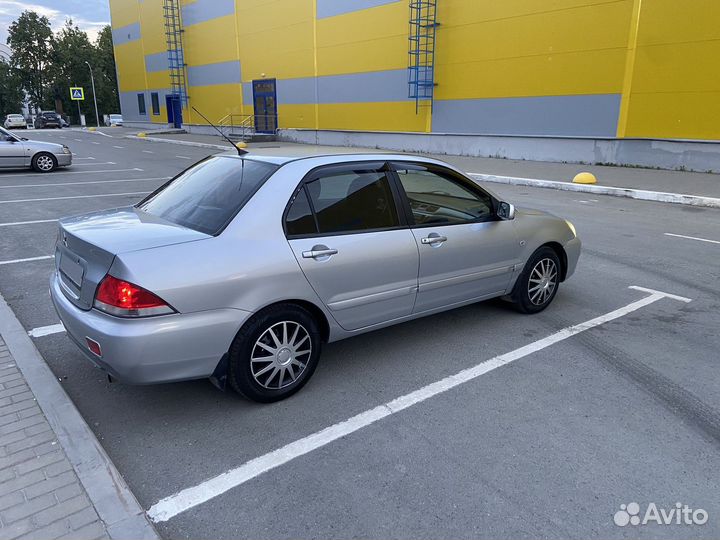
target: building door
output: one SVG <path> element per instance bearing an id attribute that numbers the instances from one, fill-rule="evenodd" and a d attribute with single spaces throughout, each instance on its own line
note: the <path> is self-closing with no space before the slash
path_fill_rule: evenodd
<path id="1" fill-rule="evenodd" d="M 183 120 L 182 117 L 182 105 L 180 96 L 176 94 L 168 94 L 166 97 L 166 108 L 169 125 L 173 125 L 174 128 L 181 128 Z"/>
<path id="2" fill-rule="evenodd" d="M 256 133 L 269 134 L 275 134 L 277 129 L 277 106 L 276 83 L 275 79 L 253 80 L 253 99 L 255 119 L 255 129 Z"/>

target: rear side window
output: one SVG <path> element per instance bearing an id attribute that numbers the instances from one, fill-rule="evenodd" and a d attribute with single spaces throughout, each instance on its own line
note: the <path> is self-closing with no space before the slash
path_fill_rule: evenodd
<path id="1" fill-rule="evenodd" d="M 385 172 L 360 170 L 358 171 L 345 171 L 320 178 L 305 185 L 316 217 L 320 234 L 342 233 L 391 228 L 400 225 L 388 177 Z"/>
<path id="2" fill-rule="evenodd" d="M 292 201 L 286 216 L 286 233 L 290 236 L 295 236 L 313 234 L 317 232 L 316 222 L 305 191 L 303 186 Z"/>
<path id="3" fill-rule="evenodd" d="M 240 210 L 258 188 L 278 167 L 261 162 L 227 156 L 217 156 L 208 158 L 187 170 L 136 206 L 141 210 L 169 221 L 211 235 L 219 234 Z"/>

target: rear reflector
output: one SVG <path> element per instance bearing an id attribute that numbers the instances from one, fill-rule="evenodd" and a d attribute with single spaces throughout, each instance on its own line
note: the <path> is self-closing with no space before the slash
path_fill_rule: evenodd
<path id="1" fill-rule="evenodd" d="M 94 302 L 94 307 L 110 314 L 122 317 L 142 317 L 175 313 L 174 309 L 156 295 L 132 283 L 118 279 L 108 274 L 99 285 Z"/>
<path id="2" fill-rule="evenodd" d="M 99 343 L 87 337 L 86 338 L 86 342 L 89 350 L 94 354 L 99 357 L 102 357 L 102 352 Z"/>

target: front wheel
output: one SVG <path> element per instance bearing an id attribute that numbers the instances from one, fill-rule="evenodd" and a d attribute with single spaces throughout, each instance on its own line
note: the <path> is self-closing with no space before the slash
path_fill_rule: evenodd
<path id="1" fill-rule="evenodd" d="M 548 307 L 553 300 L 557 292 L 560 279 L 560 261 L 554 250 L 548 247 L 542 247 L 535 252 L 527 262 L 522 273 L 519 277 L 511 296 L 516 309 L 522 313 L 531 314 L 538 313 Z"/>
<path id="2" fill-rule="evenodd" d="M 51 172 L 57 168 L 58 164 L 57 159 L 51 154 L 42 152 L 35 155 L 32 160 L 32 167 L 37 171 L 43 173 Z"/>
<path id="3" fill-rule="evenodd" d="M 267 309 L 255 315 L 245 324 L 236 337 L 230 349 L 228 372 L 228 378 L 233 389 L 248 399 L 263 403 L 275 402 L 289 397 L 304 386 L 313 374 L 319 361 L 321 342 L 318 324 L 309 312 L 299 306 L 292 304 L 281 304 Z"/>

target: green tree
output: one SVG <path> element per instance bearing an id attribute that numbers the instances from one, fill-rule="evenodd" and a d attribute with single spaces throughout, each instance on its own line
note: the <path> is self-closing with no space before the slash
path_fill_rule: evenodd
<path id="1" fill-rule="evenodd" d="M 85 101 L 81 103 L 82 111 L 86 116 L 89 125 L 95 122 L 94 106 L 92 104 L 92 96 L 90 74 L 86 61 L 92 64 L 95 58 L 95 50 L 86 33 L 74 24 L 72 20 L 68 19 L 63 27 L 57 33 L 53 42 L 51 57 L 52 93 L 56 103 L 56 110 L 69 113 L 75 118 L 77 114 L 77 105 L 70 100 L 69 91 L 70 86 L 80 86 L 85 88 Z"/>
<path id="2" fill-rule="evenodd" d="M 8 114 L 21 112 L 24 96 L 21 80 L 16 70 L 5 61 L 0 60 L 0 116 L 3 117 Z"/>
<path id="3" fill-rule="evenodd" d="M 101 114 L 120 113 L 120 108 L 118 90 L 118 86 L 111 27 L 107 24 L 99 33 L 95 45 L 96 58 L 94 67 L 95 71 L 96 87 L 98 98 L 98 106 Z"/>
<path id="4" fill-rule="evenodd" d="M 31 11 L 24 11 L 17 20 L 10 25 L 7 42 L 12 50 L 11 64 L 16 68 L 21 81 L 22 87 L 27 93 L 31 105 L 38 110 L 49 104 L 47 88 L 49 76 L 48 69 L 51 59 L 51 54 L 53 43 L 53 35 L 48 18 Z"/>

